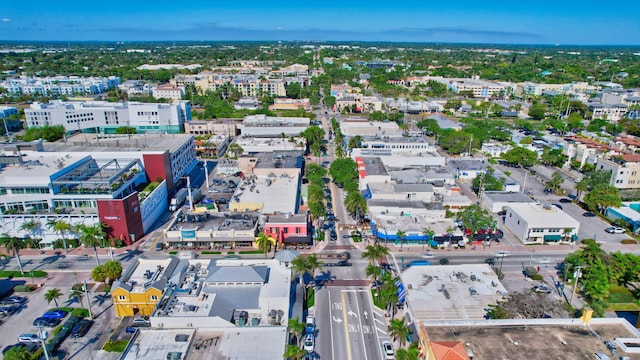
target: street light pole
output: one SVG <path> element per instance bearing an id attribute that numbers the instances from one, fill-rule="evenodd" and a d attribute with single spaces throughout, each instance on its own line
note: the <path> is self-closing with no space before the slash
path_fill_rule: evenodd
<path id="1" fill-rule="evenodd" d="M 41 342 L 43 350 L 45 357 L 46 360 L 50 360 L 47 347 L 45 341 L 47 339 L 44 339 L 43 334 L 42 328 L 40 325 L 38 328 L 38 336 Z"/>
<path id="2" fill-rule="evenodd" d="M 85 297 L 87 298 L 88 310 L 90 319 L 93 320 L 93 318 L 91 308 L 91 303 L 88 292 L 87 282 L 88 281 L 84 280 L 84 287 Z"/>
<path id="3" fill-rule="evenodd" d="M 569 302 L 573 307 L 572 303 L 574 296 L 576 292 L 576 288 L 578 287 L 578 281 L 579 279 L 582 275 L 581 270 L 582 266 L 577 266 L 575 280 L 571 297 Z"/>

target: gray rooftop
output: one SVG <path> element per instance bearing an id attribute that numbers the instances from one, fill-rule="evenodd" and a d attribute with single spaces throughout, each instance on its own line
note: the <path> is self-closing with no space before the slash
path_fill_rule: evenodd
<path id="1" fill-rule="evenodd" d="M 84 134 L 80 133 L 67 138 L 66 142 L 61 140 L 54 142 L 43 143 L 44 151 L 71 152 L 78 152 L 87 151 L 96 152 L 100 151 L 111 152 L 115 151 L 122 152 L 138 152 L 143 150 L 146 152 L 158 151 L 163 152 L 168 150 L 171 152 L 183 145 L 186 141 L 193 140 L 193 135 L 189 134 L 137 134 L 128 136 L 126 135 L 108 135 L 100 134 L 99 139 L 96 139 L 96 134 Z"/>
<path id="2" fill-rule="evenodd" d="M 399 200 L 390 200 L 383 199 L 379 200 L 368 200 L 367 202 L 369 206 L 394 207 L 398 207 L 410 209 L 420 209 L 437 210 L 441 210 L 445 207 L 440 203 L 426 203 L 421 201 Z"/>
<path id="3" fill-rule="evenodd" d="M 205 281 L 210 284 L 213 283 L 264 283 L 268 281 L 269 268 L 266 266 L 252 266 L 248 267 L 232 266 L 225 266 L 221 267 L 217 266 L 211 266 L 209 269 L 209 273 Z"/>
<path id="4" fill-rule="evenodd" d="M 520 203 L 531 203 L 536 202 L 528 196 L 522 192 L 516 192 L 494 191 L 487 191 L 483 193 L 485 197 L 490 199 L 494 202 Z"/>
<path id="5" fill-rule="evenodd" d="M 489 166 L 488 162 L 484 159 L 447 159 L 447 163 L 450 169 L 467 170 L 484 170 Z"/>
<path id="6" fill-rule="evenodd" d="M 387 171 L 383 163 L 379 157 L 363 157 L 363 161 L 365 165 L 365 171 L 368 176 L 383 175 L 387 175 Z"/>

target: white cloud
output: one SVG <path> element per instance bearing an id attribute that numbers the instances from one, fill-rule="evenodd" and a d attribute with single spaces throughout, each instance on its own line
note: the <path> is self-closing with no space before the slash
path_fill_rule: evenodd
<path id="1" fill-rule="evenodd" d="M 0 21 L 4 23 L 8 23 L 12 21 L 11 19 L 7 18 L 2 18 Z"/>

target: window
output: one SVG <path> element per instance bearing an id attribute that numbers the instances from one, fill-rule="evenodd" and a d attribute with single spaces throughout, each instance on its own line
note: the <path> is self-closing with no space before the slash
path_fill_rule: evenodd
<path id="1" fill-rule="evenodd" d="M 122 301 L 126 300 L 126 296 L 124 295 L 119 295 L 118 298 L 118 300 Z"/>
<path id="2" fill-rule="evenodd" d="M 158 296 L 156 295 L 151 295 L 151 300 L 156 301 L 158 300 Z"/>

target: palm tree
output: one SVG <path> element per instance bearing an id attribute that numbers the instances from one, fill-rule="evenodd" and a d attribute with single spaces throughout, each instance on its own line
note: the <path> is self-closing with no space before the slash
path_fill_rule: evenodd
<path id="1" fill-rule="evenodd" d="M 367 203 L 365 198 L 360 192 L 356 191 L 350 191 L 344 201 L 345 208 L 352 214 L 356 216 L 356 221 L 358 221 L 361 216 L 367 212 Z"/>
<path id="2" fill-rule="evenodd" d="M 56 300 L 62 296 L 62 294 L 61 290 L 57 288 L 54 288 L 49 290 L 44 294 L 44 297 L 48 304 L 52 301 L 54 301 L 56 308 L 60 308 Z"/>
<path id="3" fill-rule="evenodd" d="M 413 342 L 411 343 L 410 343 L 408 348 L 406 349 L 401 348 L 397 350 L 396 355 L 396 359 L 399 360 L 410 360 L 419 359 L 420 349 L 419 351 L 417 343 Z"/>
<path id="4" fill-rule="evenodd" d="M 384 280 L 380 289 L 380 300 L 384 306 L 387 311 L 391 313 L 391 318 L 395 317 L 395 311 L 396 305 L 399 300 L 397 291 L 398 289 L 393 280 L 388 276 Z"/>
<path id="5" fill-rule="evenodd" d="M 272 242 L 270 238 L 263 233 L 259 233 L 257 238 L 256 240 L 256 244 L 259 249 L 264 252 L 266 259 L 271 246 Z"/>
<path id="6" fill-rule="evenodd" d="M 282 139 L 284 145 L 284 149 L 286 152 L 287 148 L 286 145 L 287 141 L 287 137 L 285 133 L 283 132 L 282 131 L 279 137 L 280 137 L 281 140 Z"/>
<path id="7" fill-rule="evenodd" d="M 100 263 L 97 251 L 97 247 L 103 244 L 105 235 L 101 224 L 87 225 L 81 224 L 79 228 L 80 232 L 80 241 L 87 247 L 93 247 L 97 264 L 100 265 Z"/>
<path id="8" fill-rule="evenodd" d="M 297 317 L 295 318 L 290 318 L 288 321 L 287 329 L 290 334 L 291 335 L 295 336 L 297 342 L 299 346 L 300 344 L 305 325 L 303 322 L 299 321 Z"/>
<path id="9" fill-rule="evenodd" d="M 294 345 L 288 344 L 286 347 L 285 353 L 283 355 L 284 358 L 291 360 L 301 360 L 302 358 L 307 352 L 301 348 L 300 347 L 299 345 Z"/>
<path id="10" fill-rule="evenodd" d="M 567 238 L 569 238 L 569 236 L 573 230 L 572 228 L 564 228 L 563 231 L 563 237 L 566 242 Z"/>
<path id="11" fill-rule="evenodd" d="M 16 257 L 20 271 L 24 276 L 24 271 L 19 254 L 19 250 L 24 248 L 25 246 L 24 240 L 16 237 L 8 235 L 7 233 L 3 233 L 0 237 L 0 243 L 4 246 L 7 251 L 13 251 Z"/>
<path id="12" fill-rule="evenodd" d="M 318 260 L 317 256 L 315 254 L 311 254 L 307 256 L 306 257 L 306 261 L 307 273 L 308 273 L 313 277 L 316 270 L 321 269 L 324 263 L 323 262 Z"/>
<path id="13" fill-rule="evenodd" d="M 109 261 L 102 265 L 102 267 L 104 272 L 110 283 L 111 283 L 119 278 L 122 274 L 123 269 L 121 263 L 117 261 Z"/>
<path id="14" fill-rule="evenodd" d="M 39 221 L 35 219 L 31 219 L 31 220 L 24 222 L 20 225 L 19 229 L 28 233 L 34 238 L 35 238 L 37 234 L 41 232 L 41 225 Z"/>
<path id="15" fill-rule="evenodd" d="M 404 231 L 400 230 L 399 229 L 396 233 L 396 237 L 400 243 L 401 247 L 400 249 L 402 252 L 402 247 L 403 245 L 405 237 L 406 239 L 406 234 Z"/>
<path id="16" fill-rule="evenodd" d="M 68 253 L 69 250 L 67 244 L 65 234 L 71 229 L 71 225 L 67 222 L 61 219 L 55 219 L 53 218 L 47 221 L 46 226 L 51 230 L 60 235 L 62 239 L 65 250 Z"/>
<path id="17" fill-rule="evenodd" d="M 576 194 L 576 199 L 573 201 L 580 201 L 581 194 L 584 192 L 589 191 L 590 185 L 590 183 L 589 178 L 584 178 L 575 184 Z"/>
<path id="18" fill-rule="evenodd" d="M 381 263 L 381 259 L 389 255 L 389 249 L 384 246 L 380 244 L 376 244 L 374 245 L 368 245 L 365 250 L 361 255 L 361 257 L 368 260 L 370 264 L 377 263 L 378 265 Z"/>
<path id="19" fill-rule="evenodd" d="M 379 302 L 380 299 L 380 287 L 378 281 L 382 274 L 382 269 L 379 267 L 372 264 L 368 264 L 365 270 L 365 272 L 366 276 L 370 277 L 374 283 L 377 291 L 377 296 Z"/>
<path id="20" fill-rule="evenodd" d="M 292 270 L 295 276 L 299 276 L 299 280 L 300 284 L 304 284 L 304 276 L 307 272 L 306 262 L 304 257 L 302 256 L 298 256 L 298 257 L 292 260 L 291 264 Z"/>
<path id="21" fill-rule="evenodd" d="M 406 344 L 407 338 L 411 332 L 410 326 L 406 323 L 406 319 L 404 317 L 400 319 L 394 319 L 390 320 L 390 325 L 388 326 L 388 330 L 389 334 L 395 341 L 399 341 L 400 346 L 402 347 Z"/>
<path id="22" fill-rule="evenodd" d="M 79 303 L 82 309 L 84 309 L 84 305 L 83 298 L 84 294 L 82 290 L 72 289 L 69 295 L 69 299 L 73 299 L 75 298 Z"/>
<path id="23" fill-rule="evenodd" d="M 432 239 L 436 232 L 429 227 L 428 227 L 423 230 L 423 234 L 427 237 L 427 241 L 430 245 Z"/>

